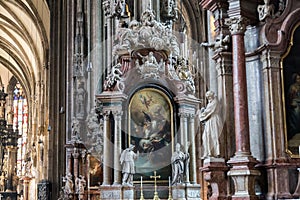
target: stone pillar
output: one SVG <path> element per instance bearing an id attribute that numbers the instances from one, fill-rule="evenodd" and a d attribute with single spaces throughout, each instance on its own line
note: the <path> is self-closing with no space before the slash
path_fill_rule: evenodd
<path id="1" fill-rule="evenodd" d="M 102 185 L 110 185 L 111 183 L 111 172 L 109 163 L 110 163 L 109 159 L 111 159 L 109 149 L 110 138 L 109 117 L 109 113 L 104 113 L 104 124 L 103 131 L 105 135 L 104 134 L 103 155 L 103 181 Z"/>
<path id="2" fill-rule="evenodd" d="M 189 138 L 188 137 L 188 113 L 182 112 L 179 111 L 180 119 L 180 142 L 183 147 L 184 154 L 188 152 L 188 145 L 187 143 Z M 189 183 L 189 168 L 190 167 L 186 166 L 185 176 L 186 176 L 185 182 L 188 183 Z"/>
<path id="3" fill-rule="evenodd" d="M 192 180 L 190 180 L 192 184 L 196 184 L 197 182 L 196 169 L 196 157 L 195 140 L 195 114 L 190 114 L 189 117 L 189 133 L 190 135 L 189 139 L 190 143 L 190 173 L 191 171 L 190 178 Z"/>
<path id="4" fill-rule="evenodd" d="M 23 194 L 24 200 L 29 200 L 29 183 L 31 179 L 32 178 L 26 177 L 23 178 L 24 188 L 23 192 L 25 192 Z"/>
<path id="5" fill-rule="evenodd" d="M 13 188 L 13 180 L 12 180 L 15 173 L 15 169 L 17 158 L 17 147 L 12 146 L 8 146 L 7 148 L 8 156 L 8 170 L 7 174 L 8 173 L 7 177 L 8 177 L 6 188 L 8 190 L 12 190 Z"/>
<path id="6" fill-rule="evenodd" d="M 222 119 L 224 123 L 223 130 L 219 141 L 224 141 L 223 145 L 220 145 L 220 150 L 221 156 L 228 160 L 235 152 L 234 145 L 235 141 L 234 134 L 234 127 L 233 100 L 232 69 L 232 52 L 220 52 L 222 53 L 215 54 L 213 58 L 216 64 L 218 81 L 218 93 L 217 95 L 220 101 L 221 107 L 221 113 Z"/>
<path id="7" fill-rule="evenodd" d="M 228 199 L 227 194 L 227 185 L 226 174 L 228 170 L 228 168 L 225 163 L 225 160 L 222 158 L 208 158 L 204 160 L 204 164 L 201 170 L 204 174 L 204 179 L 208 182 L 209 182 L 212 188 L 212 196 L 208 199 L 211 200 L 223 200 Z"/>
<path id="8" fill-rule="evenodd" d="M 79 158 L 80 154 L 78 149 L 75 147 L 73 153 L 74 163 L 73 170 L 74 168 L 73 174 L 75 178 L 78 177 L 79 173 Z"/>
<path id="9" fill-rule="evenodd" d="M 266 163 L 265 165 L 267 169 L 268 183 L 268 190 L 267 197 L 268 199 L 279 198 L 293 198 L 289 191 L 289 175 L 288 169 L 290 166 L 286 163 L 285 146 L 284 141 L 285 143 L 284 123 L 282 122 L 283 114 L 281 104 L 278 103 L 278 99 L 282 98 L 281 84 L 277 84 L 282 81 L 281 76 L 282 69 L 280 65 L 281 57 L 280 52 L 271 52 L 268 49 L 262 52 L 261 60 L 263 65 L 262 71 L 263 83 L 264 107 L 266 111 L 272 111 L 270 112 L 265 112 L 264 121 L 264 128 Z M 280 183 L 282 184 L 275 184 Z"/>
<path id="10" fill-rule="evenodd" d="M 233 200 L 247 200 L 258 199 L 255 193 L 254 186 L 255 176 L 260 175 L 259 171 L 254 169 L 254 165 L 258 162 L 251 156 L 250 147 L 249 126 L 247 96 L 246 73 L 245 57 L 244 34 L 246 27 L 247 22 L 246 18 L 240 17 L 232 17 L 226 22 L 230 25 L 230 29 L 232 36 L 232 43 L 233 51 L 232 49 L 233 63 L 233 83 L 234 105 L 235 131 L 235 139 L 236 149 L 235 156 L 231 158 L 228 162 L 232 167 L 228 173 L 229 176 L 231 176 L 234 182 L 235 189 L 235 193 L 232 197 Z"/>
<path id="11" fill-rule="evenodd" d="M 121 183 L 121 172 L 120 159 L 121 149 L 122 151 L 121 142 L 122 138 L 121 137 L 121 127 L 122 111 L 114 111 L 113 113 L 115 121 L 114 134 L 115 132 L 114 143 L 114 183 L 112 184 L 116 185 L 120 185 Z"/>
<path id="12" fill-rule="evenodd" d="M 110 68 L 112 60 L 112 15 L 112 10 L 111 12 L 112 6 L 109 0 L 107 0 L 103 2 L 103 8 L 106 21 L 106 30 L 107 28 L 106 37 L 106 55 L 107 61 L 106 65 L 107 69 L 107 74 L 109 74 L 111 69 Z"/>

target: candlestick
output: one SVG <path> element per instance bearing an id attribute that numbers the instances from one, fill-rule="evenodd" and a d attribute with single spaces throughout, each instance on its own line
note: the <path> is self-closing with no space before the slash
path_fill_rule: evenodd
<path id="1" fill-rule="evenodd" d="M 142 175 L 141 178 L 141 191 L 140 200 L 144 200 L 143 192 L 142 185 Z"/>
<path id="2" fill-rule="evenodd" d="M 168 200 L 173 200 L 171 192 L 171 180 L 169 175 L 169 195 Z"/>

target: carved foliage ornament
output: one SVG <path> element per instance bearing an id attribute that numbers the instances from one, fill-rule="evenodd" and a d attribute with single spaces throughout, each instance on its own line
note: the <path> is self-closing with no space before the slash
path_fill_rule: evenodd
<path id="1" fill-rule="evenodd" d="M 225 24 L 229 26 L 230 26 L 230 31 L 232 35 L 237 34 L 244 34 L 245 30 L 246 30 L 246 26 L 249 24 L 249 20 L 247 18 L 241 17 L 231 17 L 233 18 L 229 18 L 225 20 Z"/>

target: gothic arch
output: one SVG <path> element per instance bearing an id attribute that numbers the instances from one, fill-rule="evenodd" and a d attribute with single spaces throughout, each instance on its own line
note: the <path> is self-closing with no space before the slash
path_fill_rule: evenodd
<path id="1" fill-rule="evenodd" d="M 38 144 L 39 139 L 43 141 L 46 147 L 48 147 L 47 131 L 48 119 L 47 114 L 49 113 L 48 109 L 48 87 L 44 86 L 48 83 L 49 74 L 48 69 L 48 59 L 50 27 L 50 12 L 46 1 L 0 1 L 0 65 L 1 69 L 7 69 L 14 78 L 4 83 L 5 88 L 11 92 L 11 84 L 16 85 L 12 82 L 18 81 L 22 86 L 28 101 L 28 116 L 29 122 L 28 127 L 29 133 L 26 148 L 30 155 L 34 153 L 29 149 L 39 149 L 38 146 L 32 146 L 32 144 Z M 43 173 L 33 175 L 29 185 L 34 185 L 47 175 L 46 171 L 41 169 L 45 167 L 37 163 L 35 159 L 34 164 L 31 168 Z M 31 199 L 36 196 L 36 190 L 28 193 L 27 198 Z M 38 156 L 43 156 L 38 153 Z"/>

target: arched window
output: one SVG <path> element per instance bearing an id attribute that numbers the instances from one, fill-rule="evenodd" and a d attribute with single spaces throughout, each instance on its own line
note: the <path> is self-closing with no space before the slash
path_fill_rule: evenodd
<path id="1" fill-rule="evenodd" d="M 26 148 L 26 144 L 28 132 L 28 111 L 27 100 L 24 93 L 23 89 L 19 82 L 15 85 L 13 95 L 13 114 L 14 112 L 13 119 L 13 128 L 16 132 L 17 129 L 19 132 L 18 146 L 17 155 L 17 175 L 19 176 L 24 174 L 24 169 L 22 169 L 22 163 L 24 162 L 25 158 Z"/>

